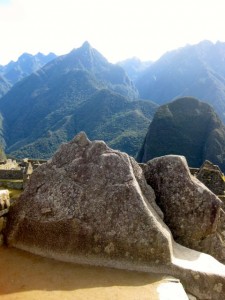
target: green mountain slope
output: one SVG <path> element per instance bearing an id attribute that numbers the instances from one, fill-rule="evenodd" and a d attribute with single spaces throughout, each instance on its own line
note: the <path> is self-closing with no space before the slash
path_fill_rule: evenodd
<path id="1" fill-rule="evenodd" d="M 161 106 L 157 111 L 150 125 L 142 147 L 137 158 L 141 162 L 145 162 L 155 157 L 170 154 L 185 155 L 190 166 L 195 167 L 199 167 L 207 159 L 220 166 L 223 171 L 225 170 L 225 127 L 211 106 L 205 103 L 201 102 L 194 98 L 190 98 L 185 97 L 176 100 L 168 104 Z"/>
<path id="2" fill-rule="evenodd" d="M 34 133 L 22 142 L 24 143 L 19 142 L 8 149 L 13 156 L 20 157 L 28 156 L 30 157 L 49 158 L 57 149 L 61 143 L 72 139 L 74 135 L 81 131 L 85 131 L 91 139 L 101 139 L 105 141 L 112 147 L 126 152 L 134 156 L 136 155 L 147 131 L 149 124 L 153 117 L 157 106 L 153 103 L 139 100 L 135 101 L 129 101 L 126 97 L 107 90 L 100 90 L 95 93 L 86 101 L 81 103 L 72 111 L 67 111 L 64 115 L 58 111 L 52 113 L 42 120 L 43 128 L 35 131 L 42 134 L 33 138 Z"/>
<path id="3" fill-rule="evenodd" d="M 26 79 L 20 82 L 5 96 L 4 96 L 0 102 L 0 109 L 4 118 L 4 124 L 7 148 L 10 148 L 19 141 L 21 146 L 22 145 L 30 140 L 37 139 L 43 130 L 56 123 L 61 120 L 64 115 L 71 114 L 76 106 L 95 92 L 100 85 L 90 74 L 85 71 L 72 71 L 56 77 L 53 71 L 53 78 L 51 77 L 51 73 L 47 74 L 42 70 L 37 74 L 33 74 Z"/>
<path id="4" fill-rule="evenodd" d="M 110 64 L 100 53 L 85 42 L 82 47 L 74 50 L 68 54 L 57 58 L 46 65 L 41 69 L 16 84 L 0 101 L 0 110 L 3 118 L 2 137 L 6 145 L 6 152 L 20 157 L 49 158 L 62 142 L 68 141 L 79 131 L 84 130 L 92 138 L 105 140 L 111 145 L 130 154 L 135 155 L 146 132 L 157 105 L 152 103 L 138 100 L 138 94 L 133 84 L 120 66 Z"/>

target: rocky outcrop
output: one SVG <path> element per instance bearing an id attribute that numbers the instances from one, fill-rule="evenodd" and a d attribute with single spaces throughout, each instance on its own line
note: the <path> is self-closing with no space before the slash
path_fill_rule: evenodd
<path id="1" fill-rule="evenodd" d="M 199 170 L 196 175 L 196 177 L 208 187 L 214 194 L 219 195 L 224 195 L 225 189 L 225 183 L 224 176 L 219 167 L 219 166 L 212 164 L 210 161 L 206 160 L 203 164 Z"/>
<path id="2" fill-rule="evenodd" d="M 190 167 L 200 167 L 206 159 L 220 166 L 221 170 L 225 172 L 225 127 L 211 106 L 192 97 L 184 97 L 175 100 L 172 102 L 161 106 L 155 114 L 153 120 L 150 125 L 143 144 L 137 158 L 139 162 L 145 162 L 156 157 L 172 154 L 185 156 Z"/>
<path id="3" fill-rule="evenodd" d="M 161 218 L 162 214 L 160 210 L 155 204 L 154 193 L 151 187 L 147 185 L 141 170 L 136 162 L 126 154 L 108 148 L 104 142 L 90 142 L 84 134 L 80 134 L 71 142 L 61 147 L 52 160 L 36 169 L 29 182 L 21 198 L 11 211 L 8 232 L 8 244 L 34 252 L 54 257 L 66 255 L 67 259 L 76 261 L 78 256 L 85 260 L 93 260 L 97 257 L 103 260 L 118 260 L 159 263 L 168 263 L 171 259 L 171 244 L 170 235 Z"/>
<path id="4" fill-rule="evenodd" d="M 208 190 L 208 188 L 193 176 L 191 175 L 185 158 L 181 156 L 169 155 L 150 160 L 146 165 L 142 165 L 147 182 L 154 189 L 156 196 L 156 201 L 164 213 L 164 218 L 165 222 L 169 227 L 172 232 L 173 236 L 178 243 L 190 248 L 208 253 L 225 263 L 225 237 L 222 229 L 224 212 L 221 208 L 222 203 L 217 196 Z"/>
<path id="5" fill-rule="evenodd" d="M 201 299 L 208 299 L 221 300 L 221 295 L 225 295 L 225 266 L 208 255 L 191 250 L 179 245 L 174 242 L 170 231 L 163 221 L 163 213 L 156 203 L 154 190 L 147 184 L 142 170 L 135 161 L 126 154 L 108 148 L 104 142 L 98 141 L 90 142 L 84 133 L 80 133 L 69 143 L 63 145 L 51 160 L 37 168 L 32 174 L 23 194 L 17 202 L 10 210 L 4 235 L 8 246 L 12 246 L 45 256 L 66 261 L 108 266 L 171 275 L 180 279 L 187 291 Z M 212 232 L 218 216 L 219 199 L 212 199 L 211 212 L 207 213 L 211 216 L 211 226 L 206 226 L 198 232 Z M 211 193 L 206 189 L 206 194 Z"/>

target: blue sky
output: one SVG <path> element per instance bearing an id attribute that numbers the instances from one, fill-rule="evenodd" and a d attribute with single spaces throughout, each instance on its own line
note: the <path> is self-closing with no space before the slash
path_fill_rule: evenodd
<path id="1" fill-rule="evenodd" d="M 80 47 L 83 42 L 87 40 L 110 61 L 114 62 L 135 56 L 143 60 L 156 60 L 167 51 L 190 44 L 194 44 L 205 39 L 215 42 L 219 40 L 225 42 L 225 20 L 224 16 L 225 6 L 225 0 L 106 0 L 0 0 L 0 23 L 1 33 L 0 64 L 6 64 L 11 60 L 15 60 L 24 52 L 34 54 L 40 51 L 44 53 L 53 52 L 59 55 L 67 53 L 73 49 Z"/>

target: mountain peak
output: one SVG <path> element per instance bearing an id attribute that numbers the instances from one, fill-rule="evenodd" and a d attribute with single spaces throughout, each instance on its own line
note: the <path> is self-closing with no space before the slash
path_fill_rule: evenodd
<path id="1" fill-rule="evenodd" d="M 101 67 L 105 68 L 105 66 L 109 64 L 107 60 L 95 49 L 91 47 L 90 43 L 86 40 L 82 45 L 81 47 L 73 49 L 69 54 L 64 57 L 65 59 L 62 63 L 67 65 L 69 69 L 70 68 L 85 69 L 89 71 L 92 70 L 93 72 L 97 69 L 101 68 Z"/>
<path id="2" fill-rule="evenodd" d="M 15 62 L 23 61 L 21 60 L 31 59 L 33 56 L 29 53 L 25 53 L 27 52 L 23 53 L 23 54 L 19 56 L 18 60 Z"/>
<path id="3" fill-rule="evenodd" d="M 82 44 L 81 48 L 84 49 L 88 49 L 92 48 L 89 42 L 87 41 L 86 41 Z"/>

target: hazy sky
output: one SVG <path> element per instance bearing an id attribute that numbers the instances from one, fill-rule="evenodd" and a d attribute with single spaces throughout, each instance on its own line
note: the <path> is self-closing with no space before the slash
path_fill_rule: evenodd
<path id="1" fill-rule="evenodd" d="M 0 0 L 0 37 L 1 41 L 0 50 L 0 64 L 5 64 L 12 60 L 16 60 L 24 51 L 35 55 L 38 51 L 45 53 L 54 52 L 58 55 L 68 53 L 74 48 L 80 47 L 83 42 L 87 40 L 111 62 L 114 62 L 135 56 L 143 60 L 155 60 L 167 51 L 190 44 L 194 44 L 205 39 L 215 42 L 219 40 L 225 42 L 225 0 Z"/>

